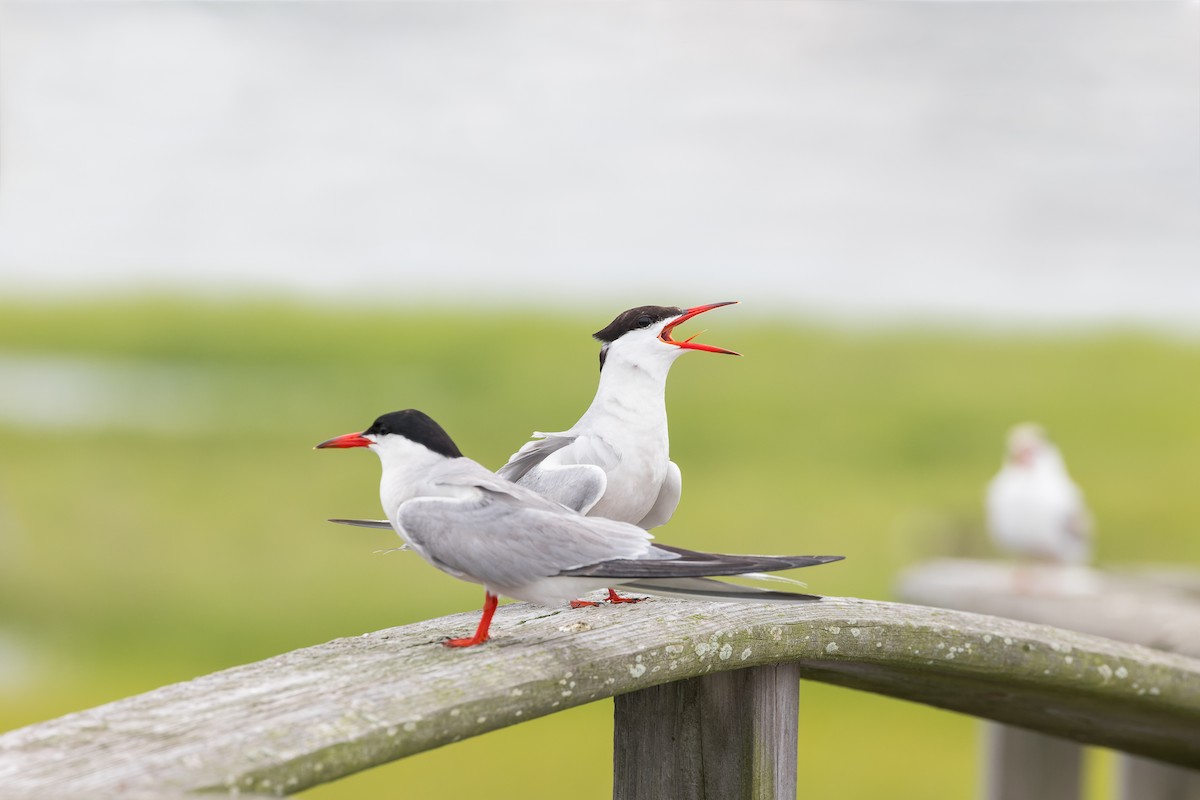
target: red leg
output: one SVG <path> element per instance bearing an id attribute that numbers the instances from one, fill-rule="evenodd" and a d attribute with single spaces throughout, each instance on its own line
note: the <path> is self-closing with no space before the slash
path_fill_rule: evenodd
<path id="1" fill-rule="evenodd" d="M 498 604 L 498 597 L 486 591 L 484 605 L 480 622 L 474 635 L 469 638 L 448 639 L 442 642 L 445 647 L 465 647 L 477 645 L 487 641 L 491 620 Z"/>
<path id="2" fill-rule="evenodd" d="M 642 598 L 624 597 L 620 595 L 613 589 L 609 587 L 607 602 L 611 604 L 628 603 L 639 603 L 647 598 Z"/>

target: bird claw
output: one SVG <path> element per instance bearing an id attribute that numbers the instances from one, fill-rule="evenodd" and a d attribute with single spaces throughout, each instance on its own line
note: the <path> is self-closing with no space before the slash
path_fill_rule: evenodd
<path id="1" fill-rule="evenodd" d="M 452 638 L 441 641 L 441 644 L 446 647 L 456 648 L 474 646 L 487 641 L 487 637 L 480 638 L 474 637 L 466 637 L 464 638 Z"/>
<path id="2" fill-rule="evenodd" d="M 602 601 L 570 600 L 570 608 L 575 609 L 590 607 L 600 607 L 606 603 L 611 604 L 631 604 L 641 602 L 648 598 L 640 597 L 625 597 L 618 594 L 615 590 L 608 589 L 608 597 Z"/>

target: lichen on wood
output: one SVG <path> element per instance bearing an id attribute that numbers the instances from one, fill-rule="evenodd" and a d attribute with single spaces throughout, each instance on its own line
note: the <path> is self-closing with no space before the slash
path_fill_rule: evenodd
<path id="1" fill-rule="evenodd" d="M 1200 661 L 1045 626 L 947 610 L 844 598 L 827 598 L 817 603 L 778 605 L 691 602 L 655 599 L 636 605 L 555 612 L 523 604 L 504 606 L 495 615 L 492 641 L 475 649 L 451 650 L 438 644 L 448 633 L 472 629 L 477 615 L 463 614 L 328 642 L 0 735 L 0 787 L 10 790 L 112 793 L 113 789 L 288 794 L 393 760 L 595 700 L 712 672 L 785 662 L 799 663 L 802 677 L 899 697 L 1181 764 L 1200 764 Z"/>

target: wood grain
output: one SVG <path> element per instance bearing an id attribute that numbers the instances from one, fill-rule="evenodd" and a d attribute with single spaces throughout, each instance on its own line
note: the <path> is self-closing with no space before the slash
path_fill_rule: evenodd
<path id="1" fill-rule="evenodd" d="M 800 668 L 795 662 L 718 673 L 669 683 L 617 696 L 614 711 L 614 800 L 703 800 L 710 797 L 726 800 L 794 800 L 796 791 Z"/>
<path id="2" fill-rule="evenodd" d="M 1014 565 L 1006 562 L 945 559 L 910 568 L 899 579 L 899 594 L 904 600 L 1049 624 L 1200 658 L 1200 573 L 1177 567 L 1122 567 L 1114 571 L 1047 565 Z M 988 725 L 984 787 L 987 800 L 1033 797 L 1078 798 L 1081 792 L 1082 750 L 1077 744 L 1015 727 Z M 1132 756 L 1118 755 L 1118 795 L 1126 800 L 1183 800 L 1200 788 L 1200 772 Z M 1200 767 L 1200 761 L 1192 760 L 1190 767 Z"/>
<path id="3" fill-rule="evenodd" d="M 844 598 L 828 598 L 815 603 L 775 605 L 650 600 L 630 606 L 558 611 L 513 603 L 498 610 L 489 644 L 464 650 L 444 649 L 439 640 L 475 629 L 477 611 L 338 640 L 234 668 L 0 735 L 0 786 L 9 793 L 45 791 L 106 794 L 118 791 L 232 791 L 285 794 L 452 742 L 598 699 L 728 670 L 794 661 L 805 678 L 886 694 L 1182 764 L 1200 765 L 1200 661 L 1046 626 L 940 609 Z"/>
<path id="4" fill-rule="evenodd" d="M 1016 567 L 1004 562 L 945 558 L 906 570 L 898 580 L 898 595 L 903 601 L 1043 623 L 1200 658 L 1200 572 L 1177 570 L 1134 570 L 1127 567 L 1118 573 L 1077 567 L 1061 569 L 1051 566 Z"/>

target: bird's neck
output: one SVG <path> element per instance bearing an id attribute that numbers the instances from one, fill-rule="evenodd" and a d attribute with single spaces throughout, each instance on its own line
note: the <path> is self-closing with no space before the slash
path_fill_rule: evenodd
<path id="1" fill-rule="evenodd" d="M 1045 483 L 1067 483 L 1071 481 L 1064 462 L 1060 455 L 1055 451 L 1040 453 L 1028 464 L 1010 464 L 1006 467 L 1011 473 L 1026 481 Z"/>
<path id="2" fill-rule="evenodd" d="M 421 446 L 405 442 L 389 442 L 390 448 L 379 449 L 382 466 L 380 486 L 380 499 L 385 512 L 391 520 L 400 506 L 410 499 L 435 493 L 430 488 L 430 478 L 446 465 L 450 460 Z"/>
<path id="3" fill-rule="evenodd" d="M 671 362 L 664 360 L 644 364 L 609 358 L 601 371 L 599 385 L 591 405 L 580 422 L 599 427 L 620 426 L 640 431 L 661 430 L 665 436 L 667 428 L 665 397 L 665 386 Z"/>

